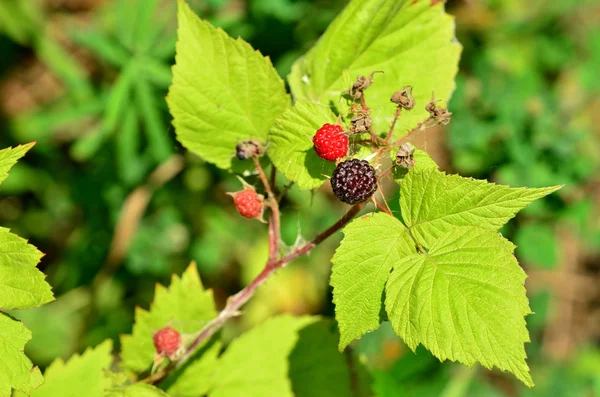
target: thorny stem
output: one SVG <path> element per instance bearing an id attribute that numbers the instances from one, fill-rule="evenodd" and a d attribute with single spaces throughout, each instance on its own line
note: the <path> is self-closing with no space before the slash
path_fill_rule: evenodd
<path id="1" fill-rule="evenodd" d="M 384 140 L 384 144 L 387 145 L 393 134 L 394 129 L 402 110 L 402 107 L 398 106 L 395 112 L 394 117 L 389 130 Z"/>
<path id="2" fill-rule="evenodd" d="M 360 212 L 366 203 L 359 203 L 350 208 L 347 213 L 334 224 L 324 231 L 316 236 L 312 241 L 296 249 L 282 258 L 278 259 L 274 258 L 269 259 L 260 274 L 247 286 L 236 294 L 228 298 L 225 308 L 219 313 L 217 317 L 208 323 L 200 332 L 176 362 L 169 366 L 163 371 L 153 375 L 142 381 L 149 382 L 153 384 L 157 384 L 164 379 L 171 370 L 178 368 L 185 364 L 195 351 L 198 346 L 216 333 L 228 319 L 239 315 L 239 310 L 254 294 L 257 288 L 266 282 L 273 273 L 295 259 L 310 252 L 313 248 L 322 242 L 344 226 Z"/>

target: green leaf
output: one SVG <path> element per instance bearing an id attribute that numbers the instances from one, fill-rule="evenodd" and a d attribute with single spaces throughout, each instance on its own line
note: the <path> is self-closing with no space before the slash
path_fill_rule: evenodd
<path id="1" fill-rule="evenodd" d="M 419 171 L 424 171 L 432 168 L 437 170 L 439 167 L 435 161 L 430 157 L 428 153 L 424 151 L 416 148 L 413 157 L 415 161 L 415 165 L 411 169 L 415 170 L 412 172 Z M 408 169 L 398 166 L 393 169 L 393 176 L 395 181 L 399 183 L 408 173 Z M 395 158 L 396 154 L 395 152 L 391 154 L 392 158 Z"/>
<path id="2" fill-rule="evenodd" d="M 497 367 L 514 374 L 529 387 L 534 386 L 525 359 L 524 343 L 530 341 L 524 316 L 531 313 L 523 284 L 526 276 L 513 255 L 514 245 L 494 231 L 473 227 L 462 227 L 453 229 L 433 241 L 428 252 L 408 255 L 396 262 L 386 287 L 385 307 L 395 332 L 414 350 L 421 343 L 441 360 L 459 361 L 471 367 L 477 361 L 487 368 Z"/>
<path id="3" fill-rule="evenodd" d="M 326 106 L 338 104 L 341 92 L 350 88 L 343 74 L 354 78 L 359 75 L 368 75 L 374 71 L 384 71 L 374 76 L 375 83 L 366 90 L 366 101 L 374 111 L 373 115 L 375 131 L 386 132 L 393 117 L 394 105 L 389 102 L 392 93 L 406 85 L 412 85 L 417 106 L 411 111 L 403 113 L 395 129 L 403 134 L 428 117 L 424 108 L 434 90 L 436 99 L 447 101 L 454 87 L 454 80 L 461 48 L 454 38 L 454 22 L 452 17 L 444 12 L 442 1 L 432 6 L 430 0 L 405 1 L 391 0 L 353 0 L 333 22 L 313 48 L 293 65 L 289 83 L 294 97 L 317 101 Z"/>
<path id="4" fill-rule="evenodd" d="M 285 315 L 271 319 L 247 332 L 237 339 L 233 341 L 218 363 L 214 373 L 213 384 L 209 393 L 209 397 L 226 397 L 235 396 L 256 397 L 293 397 L 292 387 L 288 374 L 289 366 L 288 357 L 298 339 L 298 329 L 316 320 L 310 317 L 295 318 L 289 315 Z"/>
<path id="5" fill-rule="evenodd" d="M 302 328 L 299 332 L 299 339 L 289 358 L 290 363 L 289 376 L 292 382 L 293 395 L 297 397 L 326 397 L 353 396 L 350 373 L 345 356 L 337 351 L 337 344 L 339 336 L 332 320 L 321 320 Z"/>
<path id="6" fill-rule="evenodd" d="M 333 288 L 333 301 L 335 305 L 335 315 L 339 325 L 340 333 L 339 349 L 343 350 L 353 340 L 379 327 L 382 296 L 385 284 L 394 263 L 415 252 L 415 247 L 408 234 L 408 229 L 393 217 L 383 213 L 366 215 L 351 222 L 344 230 L 344 239 L 336 251 L 332 261 L 333 265 L 330 283 Z"/>
<path id="7" fill-rule="evenodd" d="M 153 362 L 153 358 L 156 352 L 153 344 L 152 335 L 158 330 L 169 325 L 181 333 L 185 344 L 186 337 L 202 329 L 207 322 L 216 316 L 212 291 L 204 289 L 196 269 L 196 265 L 192 263 L 181 277 L 173 276 L 169 289 L 157 284 L 154 300 L 149 312 L 139 308 L 136 311 L 132 335 L 125 335 L 121 336 L 122 348 L 122 367 L 133 372 L 142 372 L 150 368 Z"/>
<path id="8" fill-rule="evenodd" d="M 173 69 L 173 81 L 167 99 L 178 139 L 186 148 L 221 168 L 229 169 L 238 141 L 254 138 L 265 144 L 269 128 L 290 103 L 282 81 L 269 60 L 241 39 L 234 40 L 221 30 L 198 18 L 183 0 L 179 0 L 178 20 L 179 24 L 176 63 Z"/>
<path id="9" fill-rule="evenodd" d="M 186 365 L 179 371 L 173 374 L 173 380 L 168 379 L 160 386 L 166 389 L 170 396 L 175 397 L 193 397 L 206 395 L 210 388 L 214 370 L 217 364 L 218 357 L 221 347 L 220 342 L 216 342 L 199 351 L 197 357 L 195 354 Z"/>
<path id="10" fill-rule="evenodd" d="M 112 362 L 112 341 L 106 341 L 93 349 L 87 349 L 81 356 L 76 354 L 69 359 L 66 363 L 60 358 L 56 360 L 49 366 L 44 375 L 45 383 L 38 389 L 31 393 L 31 397 L 79 397 L 83 396 L 90 397 L 104 397 L 105 391 L 112 384 L 106 373 Z"/>
<path id="11" fill-rule="evenodd" d="M 33 147 L 35 143 L 30 143 L 25 145 L 20 145 L 14 148 L 7 148 L 0 151 L 0 184 L 6 179 L 11 168 L 15 165 L 17 161 L 21 158 Z"/>
<path id="12" fill-rule="evenodd" d="M 0 227 L 0 309 L 20 309 L 36 307 L 54 300 L 50 285 L 45 280 L 45 275 L 35 267 L 43 255 L 34 246 L 27 244 L 27 241 L 13 234 L 9 233 L 8 229 Z"/>
<path id="13" fill-rule="evenodd" d="M 31 332 L 20 322 L 14 320 L 8 316 L 0 313 L 0 397 L 11 397 L 11 388 L 29 394 L 34 389 L 40 386 L 44 381 L 39 368 L 34 367 L 32 363 L 23 352 L 25 344 L 31 339 Z"/>
<path id="14" fill-rule="evenodd" d="M 425 170 L 411 170 L 402 182 L 400 199 L 403 220 L 410 229 L 412 234 L 419 242 L 428 247 L 440 236 L 459 226 L 477 226 L 492 230 L 496 230 L 500 228 L 518 212 L 532 202 L 545 196 L 561 188 L 557 186 L 543 188 L 512 188 L 469 178 L 464 178 L 457 175 L 449 175 L 432 168 Z"/>
<path id="15" fill-rule="evenodd" d="M 269 139 L 268 154 L 276 167 L 291 181 L 296 182 L 301 189 L 312 189 L 320 187 L 328 178 L 335 168 L 335 163 L 324 160 L 318 157 L 313 148 L 312 138 L 320 127 L 326 123 L 335 123 L 336 117 L 329 108 L 306 101 L 298 101 L 294 106 L 283 113 L 276 121 L 270 132 Z"/>
<path id="16" fill-rule="evenodd" d="M 169 395 L 163 391 L 151 385 L 142 383 L 137 383 L 122 389 L 113 391 L 105 395 L 105 397 L 169 397 Z"/>

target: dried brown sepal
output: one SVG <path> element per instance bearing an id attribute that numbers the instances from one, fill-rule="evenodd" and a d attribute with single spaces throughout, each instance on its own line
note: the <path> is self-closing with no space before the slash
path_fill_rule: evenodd
<path id="1" fill-rule="evenodd" d="M 373 77 L 375 73 L 383 73 L 383 71 L 374 71 L 368 75 L 370 76 L 358 76 L 357 79 L 349 90 L 344 92 L 349 95 L 355 99 L 359 99 L 363 97 L 363 91 L 367 89 L 373 82 Z"/>
<path id="2" fill-rule="evenodd" d="M 247 140 L 249 141 L 244 141 L 236 145 L 236 157 L 241 160 L 246 160 L 252 158 L 256 156 L 262 156 L 263 152 L 262 146 L 260 142 L 256 140 Z"/>
<path id="3" fill-rule="evenodd" d="M 349 132 L 352 134 L 359 134 L 371 131 L 373 123 L 368 111 L 365 111 L 361 109 L 357 109 L 354 116 L 351 120 L 351 127 Z"/>
<path id="4" fill-rule="evenodd" d="M 400 107 L 404 109 L 409 110 L 413 109 L 415 105 L 415 101 L 411 91 L 413 87 L 409 85 L 410 86 L 405 86 L 399 91 L 394 92 L 390 100 L 392 102 L 396 104 Z"/>
<path id="5" fill-rule="evenodd" d="M 398 150 L 396 154 L 396 164 L 401 167 L 408 169 L 412 168 L 416 162 L 414 156 L 415 149 L 411 143 L 407 142 L 401 145 Z"/>
<path id="6" fill-rule="evenodd" d="M 432 92 L 432 97 L 430 101 L 425 108 L 429 113 L 431 118 L 432 119 L 439 124 L 443 125 L 447 125 L 450 121 L 452 113 L 447 110 L 447 109 L 443 107 L 439 107 L 435 104 L 440 101 L 435 99 Z"/>

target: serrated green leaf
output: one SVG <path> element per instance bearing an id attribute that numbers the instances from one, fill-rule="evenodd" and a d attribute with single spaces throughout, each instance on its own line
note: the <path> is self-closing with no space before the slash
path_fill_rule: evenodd
<path id="1" fill-rule="evenodd" d="M 28 394 L 34 389 L 40 386 L 44 381 L 39 368 L 35 367 L 29 359 L 23 352 L 25 344 L 31 339 L 31 332 L 20 322 L 16 321 L 4 314 L 0 312 L 0 397 L 11 397 L 11 388 Z"/>
<path id="2" fill-rule="evenodd" d="M 455 175 L 448 175 L 433 168 L 425 170 L 411 170 L 402 182 L 400 200 L 402 215 L 406 225 L 411 229 L 411 233 L 419 242 L 427 247 L 433 243 L 437 238 L 456 227 L 465 226 L 477 226 L 492 230 L 496 230 L 500 228 L 518 212 L 532 202 L 545 196 L 561 188 L 557 186 L 543 188 L 513 188 Z"/>
<path id="3" fill-rule="evenodd" d="M 254 138 L 266 144 L 268 131 L 276 119 L 291 103 L 282 82 L 269 60 L 241 39 L 234 40 L 221 30 L 198 18 L 183 0 L 179 0 L 178 23 L 179 21 L 176 63 L 173 69 L 173 82 L 167 98 L 178 140 L 189 150 L 221 168 L 230 169 L 236 145 L 239 141 Z"/>
<path id="4" fill-rule="evenodd" d="M 158 330 L 169 325 L 181 333 L 185 342 L 186 336 L 197 332 L 205 326 L 207 322 L 216 316 L 213 298 L 211 290 L 204 290 L 202 283 L 197 272 L 196 266 L 193 262 L 181 277 L 173 276 L 169 289 L 157 284 L 154 300 L 149 312 L 138 308 L 136 312 L 132 335 L 125 335 L 121 336 L 122 348 L 122 368 L 135 372 L 142 372 L 150 368 L 153 362 L 153 358 L 156 352 L 153 344 L 152 335 Z"/>
<path id="5" fill-rule="evenodd" d="M 295 397 L 328 397 L 349 396 L 353 395 L 350 372 L 347 364 L 346 357 L 338 352 L 337 345 L 339 336 L 334 323 L 329 320 L 321 320 L 302 328 L 299 332 L 299 339 L 289 358 L 290 364 L 289 375 Z"/>
<path id="6" fill-rule="evenodd" d="M 45 382 L 39 389 L 35 390 L 31 393 L 31 397 L 79 397 L 83 396 L 90 397 L 104 397 L 105 391 L 111 386 L 111 381 L 106 373 L 112 362 L 112 341 L 106 341 L 92 349 L 87 349 L 81 356 L 76 354 L 69 359 L 66 363 L 61 359 L 55 360 L 47 369 L 44 374 Z"/>
<path id="7" fill-rule="evenodd" d="M 214 370 L 217 364 L 218 357 L 221 347 L 220 342 L 216 342 L 204 349 L 200 349 L 198 357 L 192 357 L 189 362 L 181 370 L 174 373 L 172 381 L 169 377 L 161 386 L 173 397 L 193 397 L 206 395 L 210 388 Z"/>
<path id="8" fill-rule="evenodd" d="M 424 151 L 419 149 L 415 149 L 413 156 L 415 163 L 411 169 L 413 169 L 416 171 L 424 171 L 430 169 L 438 169 L 439 167 L 435 161 L 430 157 L 428 153 Z M 400 182 L 407 175 L 409 170 L 402 167 L 398 166 L 393 169 L 393 177 L 396 182 Z M 392 153 L 393 159 L 397 153 Z"/>
<path id="9" fill-rule="evenodd" d="M 43 254 L 23 239 L 9 232 L 9 229 L 0 227 L 0 309 L 22 309 L 36 307 L 54 300 L 50 285 L 45 280 L 45 275 L 36 268 Z"/>
<path id="10" fill-rule="evenodd" d="M 324 160 L 318 157 L 313 148 L 312 138 L 320 127 L 326 123 L 335 123 L 336 117 L 329 108 L 306 101 L 297 101 L 294 106 L 283 113 L 276 121 L 270 132 L 269 139 L 268 154 L 276 167 L 291 181 L 296 182 L 301 189 L 312 189 L 320 187 L 328 178 L 335 168 L 335 163 Z"/>
<path id="11" fill-rule="evenodd" d="M 294 64 L 288 80 L 295 100 L 301 98 L 319 102 L 324 105 L 337 104 L 342 91 L 350 88 L 343 76 L 347 74 L 352 79 L 359 75 L 368 75 L 374 71 L 384 71 L 374 77 L 375 83 L 368 88 L 366 95 L 368 105 L 375 110 L 373 115 L 375 131 L 386 132 L 393 117 L 394 105 L 390 103 L 391 94 L 405 85 L 412 85 L 417 106 L 411 111 L 403 113 L 396 127 L 397 135 L 404 134 L 429 116 L 424 108 L 434 90 L 436 99 L 448 100 L 453 89 L 461 47 L 454 39 L 454 19 L 443 11 L 443 1 L 431 6 L 431 0 L 353 0 L 333 22 L 314 47 Z"/>
<path id="12" fill-rule="evenodd" d="M 344 228 L 344 239 L 336 251 L 332 260 L 333 265 L 330 283 L 333 288 L 333 301 L 335 305 L 335 315 L 339 325 L 340 331 L 339 349 L 342 350 L 355 339 L 360 337 L 369 331 L 377 329 L 380 323 L 381 300 L 385 285 L 393 265 L 402 258 L 415 252 L 414 244 L 408 234 L 408 230 L 395 218 L 383 213 L 376 213 L 366 215 L 353 221 Z"/>
<path id="13" fill-rule="evenodd" d="M 15 165 L 17 161 L 21 158 L 33 147 L 35 143 L 30 143 L 25 145 L 20 145 L 13 148 L 8 148 L 0 150 L 0 184 L 6 179 L 11 168 Z"/>
<path id="14" fill-rule="evenodd" d="M 529 387 L 534 386 L 525 359 L 524 343 L 530 341 L 524 316 L 531 313 L 523 284 L 526 276 L 513 255 L 514 245 L 495 232 L 476 227 L 455 228 L 433 241 L 427 253 L 416 253 L 402 258 L 395 264 L 386 287 L 386 311 L 396 333 L 413 349 L 422 344 L 441 360 L 451 359 L 472 366 L 476 361 L 488 368 L 496 367 L 514 374 Z"/>
<path id="15" fill-rule="evenodd" d="M 229 397 L 234 396 L 257 397 L 293 397 L 292 387 L 288 374 L 289 366 L 288 357 L 298 339 L 298 330 L 303 327 L 315 321 L 315 318 L 307 317 L 296 318 L 289 315 L 284 315 L 269 320 L 251 330 L 232 342 L 226 352 L 222 355 L 214 373 L 213 384 L 209 393 L 209 397 Z"/>

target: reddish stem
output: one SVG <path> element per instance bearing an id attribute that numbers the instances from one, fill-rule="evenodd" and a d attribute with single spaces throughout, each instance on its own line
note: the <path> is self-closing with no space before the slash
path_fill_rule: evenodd
<path id="1" fill-rule="evenodd" d="M 225 308 L 220 312 L 218 316 L 206 325 L 187 348 L 185 352 L 176 362 L 175 367 L 179 367 L 185 363 L 191 356 L 199 345 L 210 338 L 217 331 L 218 331 L 227 320 L 239 314 L 239 310 L 253 295 L 258 287 L 262 285 L 273 273 L 295 259 L 311 251 L 313 248 L 339 230 L 344 226 L 362 210 L 366 203 L 360 203 L 353 206 L 343 217 L 330 227 L 323 232 L 317 235 L 312 241 L 297 249 L 280 259 L 270 259 L 261 272 L 251 283 L 239 292 L 228 299 Z M 150 380 L 154 384 L 159 383 L 167 374 L 171 368 L 161 374 L 157 374 Z"/>

